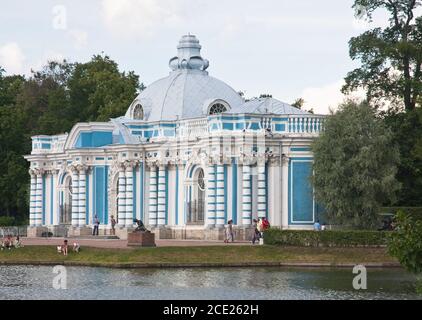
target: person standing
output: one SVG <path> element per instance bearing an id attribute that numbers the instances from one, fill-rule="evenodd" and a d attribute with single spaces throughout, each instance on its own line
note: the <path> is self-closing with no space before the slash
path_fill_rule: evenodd
<path id="1" fill-rule="evenodd" d="M 257 219 L 253 219 L 253 229 L 252 244 L 255 244 L 256 241 L 260 239 L 260 233 L 258 229 L 258 221 Z"/>
<path id="2" fill-rule="evenodd" d="M 229 220 L 228 223 L 226 230 L 226 236 L 225 243 L 232 242 L 234 242 L 233 222 L 233 220 Z"/>
<path id="3" fill-rule="evenodd" d="M 111 215 L 111 235 L 115 235 L 115 230 L 116 220 L 115 220 L 113 215 Z"/>
<path id="4" fill-rule="evenodd" d="M 100 222 L 97 216 L 98 215 L 95 215 L 93 223 L 94 228 L 93 229 L 93 236 L 98 236 L 99 234 L 99 228 Z"/>
<path id="5" fill-rule="evenodd" d="M 66 256 L 68 255 L 68 240 L 64 240 L 64 242 L 62 246 L 62 251 L 65 257 Z"/>

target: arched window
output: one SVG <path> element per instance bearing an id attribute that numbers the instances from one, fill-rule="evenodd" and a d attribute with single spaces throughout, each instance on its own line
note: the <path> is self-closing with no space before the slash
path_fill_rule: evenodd
<path id="1" fill-rule="evenodd" d="M 209 115 L 221 114 L 222 113 L 227 111 L 227 107 L 224 104 L 220 103 L 216 103 L 212 105 L 209 110 Z"/>
<path id="2" fill-rule="evenodd" d="M 134 107 L 133 112 L 133 119 L 136 120 L 143 120 L 144 116 L 144 112 L 143 108 L 141 104 L 138 104 Z"/>
<path id="3" fill-rule="evenodd" d="M 204 174 L 204 170 L 202 169 L 200 169 L 198 176 L 198 186 L 201 191 L 205 191 L 205 185 Z"/>

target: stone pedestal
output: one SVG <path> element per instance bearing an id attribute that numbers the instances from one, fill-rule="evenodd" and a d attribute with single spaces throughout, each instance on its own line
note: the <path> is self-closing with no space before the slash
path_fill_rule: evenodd
<path id="1" fill-rule="evenodd" d="M 42 237 L 43 235 L 48 234 L 49 230 L 48 227 L 31 227 L 31 226 L 27 228 L 27 237 L 30 238 Z"/>
<path id="2" fill-rule="evenodd" d="M 120 228 L 116 226 L 115 231 L 115 235 L 119 237 L 119 239 L 124 240 L 128 240 L 129 234 L 133 232 L 134 232 L 135 228 L 133 227 L 126 227 Z"/>
<path id="3" fill-rule="evenodd" d="M 136 231 L 138 232 L 134 232 L 128 233 L 127 239 L 128 241 L 127 245 L 129 246 L 150 247 L 154 247 L 156 246 L 155 241 L 155 234 L 150 232 L 144 232 Z"/>

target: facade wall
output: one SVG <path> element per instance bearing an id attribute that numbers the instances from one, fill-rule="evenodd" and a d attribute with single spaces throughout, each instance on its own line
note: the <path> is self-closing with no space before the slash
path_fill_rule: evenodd
<path id="1" fill-rule="evenodd" d="M 272 226 L 287 228 L 310 228 L 319 215 L 317 205 L 314 200 L 309 178 L 312 173 L 312 153 L 309 146 L 316 134 L 316 122 L 306 122 L 309 132 L 304 132 L 305 122 L 282 117 L 264 120 L 275 132 L 268 135 L 259 116 L 217 116 L 209 121 L 207 134 L 190 137 L 169 138 L 170 130 L 162 137 L 158 129 L 149 143 L 117 144 L 95 147 L 114 138 L 114 131 L 110 129 L 109 124 L 100 124 L 109 130 L 107 134 L 98 134 L 99 130 L 93 128 L 93 135 L 88 135 L 86 130 L 75 129 L 66 141 L 67 151 L 51 153 L 36 153 L 27 157 L 31 164 L 30 224 L 34 226 L 63 224 L 61 216 L 65 204 L 72 209 L 71 224 L 76 227 L 91 225 L 95 214 L 100 218 L 102 228 L 109 224 L 111 214 L 118 214 L 120 227 L 132 227 L 134 219 L 139 219 L 151 227 L 165 226 L 175 228 L 208 228 L 223 227 L 230 219 L 238 226 L 250 226 L 253 218 L 267 216 Z M 206 187 L 204 198 L 204 219 L 201 225 L 188 225 L 188 202 L 194 199 L 194 176 L 199 168 L 203 168 Z M 130 130 L 144 131 L 155 125 L 148 124 L 141 126 L 129 125 Z M 69 184 L 72 180 L 72 201 L 69 200 Z M 176 127 L 171 127 L 172 132 L 176 135 Z M 283 135 L 282 131 L 292 134 Z"/>

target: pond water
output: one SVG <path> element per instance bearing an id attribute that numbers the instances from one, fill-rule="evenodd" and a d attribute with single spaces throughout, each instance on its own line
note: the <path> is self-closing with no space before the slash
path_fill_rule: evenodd
<path id="1" fill-rule="evenodd" d="M 415 277 L 399 269 L 368 269 L 367 280 L 368 286 L 367 290 L 354 290 L 352 284 L 354 275 L 350 269 L 309 268 L 305 269 L 297 268 L 235 268 L 213 269 L 119 269 L 76 267 L 67 267 L 67 290 L 57 290 L 53 288 L 53 279 L 58 275 L 53 272 L 53 267 L 39 266 L 0 266 L 0 299 L 158 299 L 162 300 L 193 299 L 204 300 L 211 299 L 226 300 L 249 299 L 253 300 L 270 299 L 422 299 L 415 292 Z"/>

